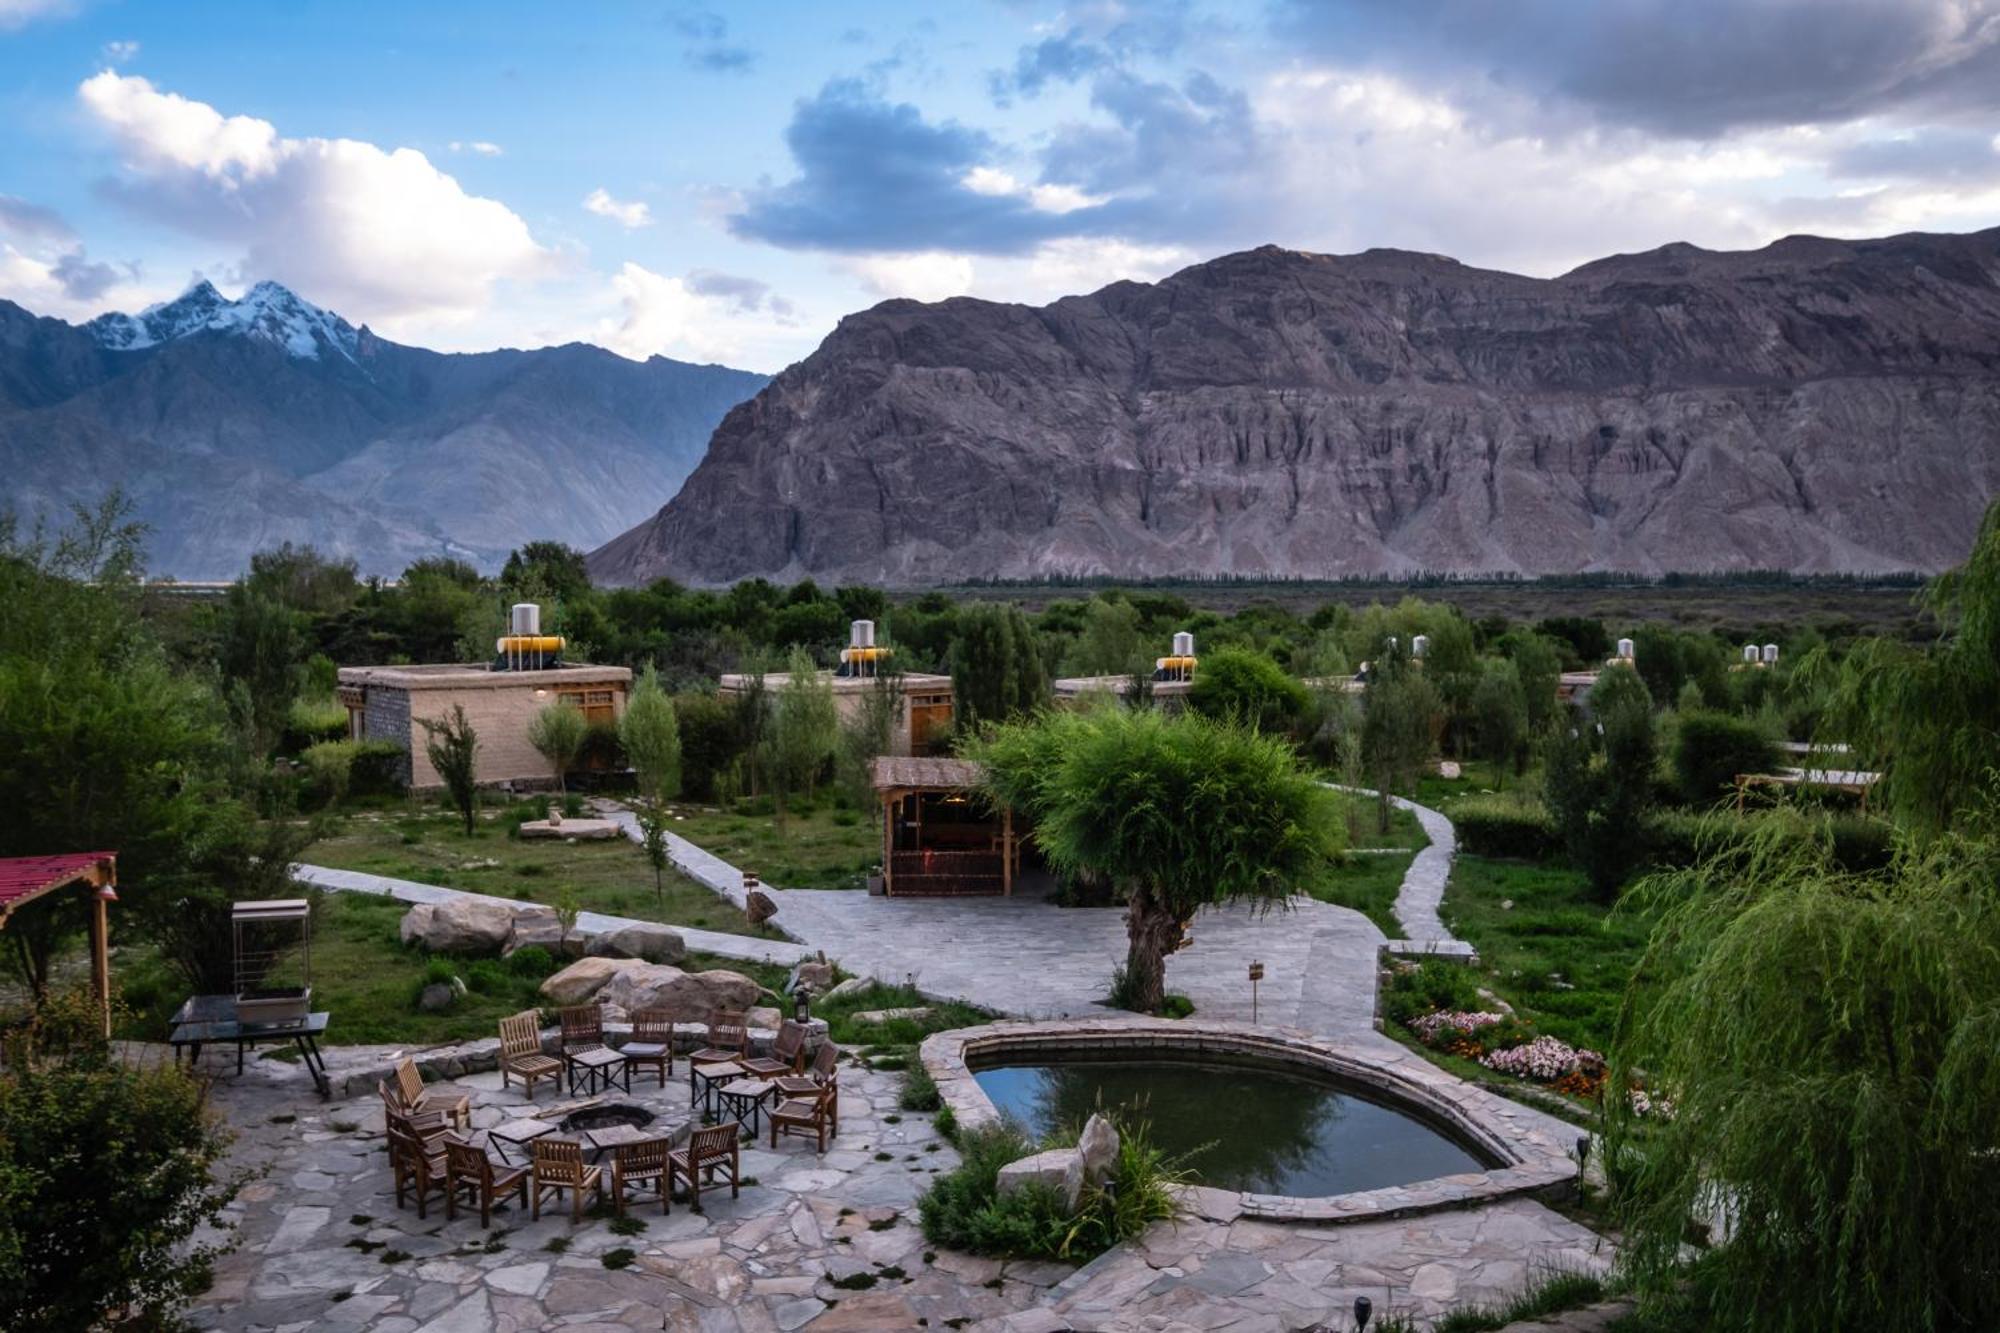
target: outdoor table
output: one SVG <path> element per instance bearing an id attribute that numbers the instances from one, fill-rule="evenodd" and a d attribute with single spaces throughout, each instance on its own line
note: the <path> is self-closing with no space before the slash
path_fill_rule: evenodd
<path id="1" fill-rule="evenodd" d="M 244 1049 L 257 1043 L 294 1043 L 322 1099 L 330 1096 L 330 1085 L 317 1040 L 326 1032 L 330 1017 L 328 1012 L 311 1013 L 304 1018 L 265 1023 L 243 1023 L 236 1016 L 234 997 L 226 995 L 193 996 L 180 1007 L 171 1021 L 169 1043 L 177 1055 L 186 1050 L 191 1066 L 198 1063 L 203 1045 L 235 1043 L 239 1076 L 244 1070 Z"/>
<path id="2" fill-rule="evenodd" d="M 593 1162 L 601 1162 L 605 1153 L 619 1146 L 640 1142 L 661 1136 L 651 1131 L 624 1124 L 619 1124 L 584 1132 L 581 1139 L 593 1153 Z"/>
<path id="3" fill-rule="evenodd" d="M 577 1090 L 578 1075 L 582 1075 L 587 1094 L 609 1091 L 617 1079 L 622 1075 L 624 1091 L 630 1092 L 630 1072 L 621 1053 L 609 1047 L 595 1047 L 575 1053 L 565 1053 L 563 1058 L 570 1070 L 570 1090 L 573 1095 Z"/>
<path id="4" fill-rule="evenodd" d="M 698 1099 L 704 1112 L 713 1113 L 714 1107 L 713 1093 L 719 1084 L 742 1078 L 746 1072 L 741 1066 L 733 1062 L 721 1062 L 692 1067 L 690 1071 L 691 1102 Z"/>
<path id="5" fill-rule="evenodd" d="M 503 1123 L 487 1131 L 489 1140 L 494 1145 L 502 1160 L 511 1165 L 520 1164 L 510 1160 L 506 1148 L 499 1145 L 511 1145 L 518 1151 L 524 1148 L 533 1140 L 557 1132 L 560 1127 L 552 1123 L 531 1118 L 524 1118 Z"/>
<path id="6" fill-rule="evenodd" d="M 758 1135 L 760 1108 L 774 1090 L 774 1085 L 766 1080 L 754 1078 L 742 1078 L 714 1088 L 723 1110 L 741 1126 L 747 1127 L 753 1140 Z"/>

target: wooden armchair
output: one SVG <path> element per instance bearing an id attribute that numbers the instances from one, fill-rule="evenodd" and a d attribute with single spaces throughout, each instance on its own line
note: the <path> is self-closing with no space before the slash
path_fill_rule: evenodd
<path id="1" fill-rule="evenodd" d="M 595 1192 L 601 1201 L 604 1193 L 602 1168 L 584 1165 L 581 1145 L 573 1140 L 536 1139 L 531 1145 L 532 1159 L 531 1220 L 538 1220 L 540 1204 L 546 1193 L 560 1197 L 565 1191 L 571 1195 L 573 1224 L 581 1221 L 585 1191 Z"/>
<path id="2" fill-rule="evenodd" d="M 651 1138 L 614 1147 L 611 1174 L 611 1189 L 615 1211 L 622 1217 L 625 1212 L 628 1185 L 638 1185 L 642 1190 L 649 1185 L 658 1192 L 663 1213 L 670 1213 L 671 1177 L 670 1158 L 670 1141 L 665 1138 Z"/>
<path id="3" fill-rule="evenodd" d="M 536 1081 L 546 1078 L 555 1079 L 560 1090 L 563 1065 L 542 1051 L 538 1012 L 531 1010 L 501 1020 L 499 1066 L 503 1076 L 503 1089 L 510 1086 L 512 1076 L 523 1078 L 528 1098 L 533 1099 Z"/>
<path id="4" fill-rule="evenodd" d="M 443 1115 L 463 1132 L 471 1129 L 471 1106 L 469 1097 L 455 1091 L 430 1092 L 425 1090 L 423 1078 L 413 1059 L 405 1056 L 398 1064 L 395 1071 L 396 1091 L 404 1108 L 414 1114 L 438 1113 Z"/>
<path id="5" fill-rule="evenodd" d="M 478 1203 L 482 1227 L 490 1228 L 494 1202 L 517 1194 L 525 1207 L 530 1170 L 526 1167 L 497 1166 L 484 1150 L 469 1143 L 452 1140 L 445 1143 L 446 1173 L 446 1211 L 448 1220 L 455 1220 L 457 1203 L 461 1194 Z"/>
<path id="6" fill-rule="evenodd" d="M 836 1131 L 835 1112 L 837 1084 L 830 1079 L 817 1085 L 814 1091 L 803 1096 L 789 1097 L 769 1110 L 770 1146 L 775 1149 L 781 1134 L 810 1136 L 815 1138 L 818 1153 L 824 1154 L 830 1134 Z"/>
<path id="7" fill-rule="evenodd" d="M 668 1016 L 671 1011 L 661 1008 L 648 1008 L 637 1011 L 633 1016 L 632 1036 L 620 1050 L 628 1066 L 650 1066 L 656 1068 L 662 1089 L 672 1072 L 674 1046 L 676 1037 L 674 1021 Z"/>
<path id="8" fill-rule="evenodd" d="M 669 1189 L 675 1176 L 685 1181 L 691 1205 L 698 1211 L 702 1178 L 706 1176 L 712 1188 L 717 1170 L 725 1171 L 731 1187 L 731 1198 L 738 1197 L 740 1190 L 740 1126 L 733 1122 L 694 1129 L 686 1148 L 671 1150 L 669 1154 Z"/>
<path id="9" fill-rule="evenodd" d="M 805 1061 L 805 1047 L 808 1031 L 804 1024 L 786 1018 L 773 1038 L 769 1055 L 743 1059 L 737 1062 L 757 1077 L 774 1078 L 783 1075 L 795 1075 L 801 1072 Z"/>
<path id="10" fill-rule="evenodd" d="M 799 1076 L 782 1076 L 774 1080 L 780 1098 L 787 1101 L 824 1097 L 825 1113 L 831 1134 L 838 1132 L 838 1049 L 829 1039 L 821 1044 L 807 1073 Z"/>
<path id="11" fill-rule="evenodd" d="M 412 1111 L 407 1107 L 398 1088 L 383 1080 L 378 1080 L 378 1094 L 383 1102 L 385 1128 L 400 1125 L 406 1132 L 432 1146 L 449 1132 L 450 1124 L 443 1112 L 438 1110 Z"/>
<path id="12" fill-rule="evenodd" d="M 404 1123 L 392 1118 L 387 1131 L 389 1156 L 394 1177 L 397 1208 L 404 1208 L 407 1192 L 414 1191 L 420 1220 L 426 1218 L 429 1197 L 433 1192 L 447 1194 L 446 1145 L 450 1140 L 427 1141 L 418 1136 Z"/>
<path id="13" fill-rule="evenodd" d="M 695 1091 L 695 1070 L 704 1065 L 740 1062 L 748 1053 L 748 1030 L 745 1011 L 718 1010 L 712 1011 L 708 1021 L 706 1045 L 690 1054 L 689 1058 L 691 1094 Z"/>

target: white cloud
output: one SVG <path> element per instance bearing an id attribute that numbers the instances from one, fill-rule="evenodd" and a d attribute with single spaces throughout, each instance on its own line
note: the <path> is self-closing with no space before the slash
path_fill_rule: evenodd
<path id="1" fill-rule="evenodd" d="M 106 43 L 103 49 L 103 56 L 109 63 L 120 64 L 129 62 L 139 54 L 142 45 L 137 41 L 127 40 L 115 40 Z"/>
<path id="2" fill-rule="evenodd" d="M 1020 181 L 1006 171 L 982 165 L 975 167 L 960 179 L 961 185 L 977 194 L 992 197 L 1016 196 L 1025 199 L 1035 208 L 1044 212 L 1060 214 L 1103 202 L 1102 198 L 1093 196 L 1073 186 L 1064 184 L 1048 184 L 1030 185 Z"/>
<path id="3" fill-rule="evenodd" d="M 157 90 L 146 80 L 105 70 L 79 86 L 82 107 L 120 149 L 125 169 L 112 188 L 121 199 L 202 239 L 236 248 L 246 277 L 275 279 L 356 320 L 383 322 L 464 319 L 486 306 L 500 281 L 541 276 L 555 268 L 555 256 L 535 241 L 523 220 L 498 201 L 469 194 L 418 151 L 346 139 L 284 138 L 270 122 L 247 116 L 227 116 L 204 103 Z"/>
<path id="4" fill-rule="evenodd" d="M 600 321 L 587 335 L 591 340 L 637 361 L 656 354 L 693 361 L 713 361 L 744 367 L 776 367 L 800 355 L 801 337 L 789 303 L 767 299 L 757 306 L 747 305 L 725 284 L 715 284 L 714 275 L 699 270 L 685 278 L 663 275 L 628 261 L 610 281 L 609 292 L 617 311 Z"/>
<path id="5" fill-rule="evenodd" d="M 73 0 L 0 0 L 0 30 L 17 28 L 41 18 L 65 16 L 74 10 Z"/>
<path id="6" fill-rule="evenodd" d="M 504 150 L 499 144 L 488 141 L 451 141 L 447 146 L 452 153 L 469 153 L 480 156 L 497 157 L 503 155 Z"/>
<path id="7" fill-rule="evenodd" d="M 858 279 L 866 290 L 880 297 L 935 301 L 967 293 L 973 286 L 975 271 L 971 256 L 939 251 L 913 253 L 864 255 L 843 258 L 839 264 Z"/>
<path id="8" fill-rule="evenodd" d="M 606 189 L 599 187 L 591 192 L 583 202 L 583 207 L 589 212 L 616 222 L 627 229 L 637 229 L 651 225 L 653 220 L 648 205 L 642 201 L 621 201 L 610 195 Z"/>
<path id="9" fill-rule="evenodd" d="M 60 253 L 39 253 L 0 241 L 0 297 L 13 301 L 36 314 L 80 322 L 110 310 L 139 310 L 177 294 L 173 284 L 158 285 L 141 281 L 126 269 L 89 264 L 80 248 Z M 103 283 L 78 284 L 74 270 L 78 265 L 102 271 Z"/>

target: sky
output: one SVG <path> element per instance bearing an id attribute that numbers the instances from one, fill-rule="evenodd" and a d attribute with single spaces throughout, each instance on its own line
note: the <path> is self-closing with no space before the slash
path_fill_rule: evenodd
<path id="1" fill-rule="evenodd" d="M 591 341 L 633 358 L 661 355 L 772 372 L 808 354 L 844 314 L 892 297 L 1042 302 L 1264 244 L 1338 254 L 1385 246 L 1446 254 L 1479 266 L 1552 277 L 1592 258 L 1680 242 L 1737 250 L 1800 232 L 1849 237 L 2000 224 L 2000 0 L 1140 0 L 787 3 L 447 3 L 0 0 L 0 296 L 71 321 L 162 302 L 204 277 L 232 295 L 266 278 L 395 340 L 453 351 Z"/>

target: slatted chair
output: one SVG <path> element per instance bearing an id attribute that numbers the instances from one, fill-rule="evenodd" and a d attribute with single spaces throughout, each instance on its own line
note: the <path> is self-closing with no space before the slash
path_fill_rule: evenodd
<path id="1" fill-rule="evenodd" d="M 471 1105 L 469 1097 L 456 1091 L 426 1091 L 422 1076 L 413 1059 L 406 1056 L 398 1064 L 395 1071 L 396 1091 L 404 1108 L 414 1114 L 438 1113 L 444 1115 L 461 1131 L 469 1131 L 471 1127 Z"/>
<path id="2" fill-rule="evenodd" d="M 671 1144 L 667 1138 L 656 1137 L 614 1147 L 611 1171 L 611 1190 L 616 1213 L 623 1217 L 626 1207 L 628 1186 L 635 1185 L 642 1190 L 649 1186 L 658 1192 L 663 1213 L 671 1213 L 670 1203 L 672 1172 L 670 1165 Z"/>
<path id="3" fill-rule="evenodd" d="M 835 1131 L 835 1100 L 837 1096 L 837 1084 L 830 1079 L 824 1082 L 816 1081 L 815 1091 L 802 1096 L 788 1097 L 768 1111 L 767 1116 L 770 1127 L 770 1147 L 775 1150 L 781 1134 L 815 1137 L 818 1152 L 824 1154 L 830 1134 Z"/>
<path id="4" fill-rule="evenodd" d="M 670 1016 L 671 1011 L 663 1008 L 646 1008 L 634 1013 L 631 1039 L 619 1050 L 628 1067 L 651 1066 L 657 1070 L 661 1088 L 672 1073 L 676 1026 Z"/>
<path id="5" fill-rule="evenodd" d="M 686 1148 L 671 1150 L 669 1154 L 669 1189 L 675 1177 L 685 1181 L 691 1205 L 698 1212 L 702 1177 L 706 1176 L 712 1188 L 716 1171 L 725 1171 L 730 1184 L 732 1198 L 738 1197 L 740 1190 L 740 1126 L 733 1122 L 694 1129 Z"/>
<path id="6" fill-rule="evenodd" d="M 573 1224 L 582 1221 L 584 1193 L 593 1191 L 601 1201 L 605 1192 L 602 1167 L 584 1165 L 581 1144 L 574 1141 L 543 1138 L 532 1142 L 531 1220 L 538 1220 L 540 1205 L 545 1194 L 560 1195 L 566 1191 L 571 1195 Z"/>
<path id="7" fill-rule="evenodd" d="M 564 1007 L 559 1013 L 561 1058 L 568 1071 L 569 1090 L 572 1094 L 576 1091 L 577 1071 L 572 1059 L 583 1052 L 604 1048 L 603 1019 L 602 1007 L 598 1004 Z"/>
<path id="8" fill-rule="evenodd" d="M 499 1066 L 503 1076 L 503 1089 L 509 1086 L 513 1077 L 522 1078 L 528 1096 L 532 1100 L 536 1083 L 543 1078 L 554 1079 L 560 1092 L 563 1067 L 561 1062 L 545 1054 L 542 1048 L 538 1012 L 531 1010 L 500 1020 L 500 1049 Z"/>
<path id="9" fill-rule="evenodd" d="M 745 1011 L 717 1009 L 711 1012 L 707 1026 L 707 1044 L 689 1055 L 690 1083 L 691 1096 L 696 1090 L 695 1072 L 702 1066 L 724 1063 L 739 1063 L 748 1053 L 748 1030 Z"/>
<path id="10" fill-rule="evenodd" d="M 455 1220 L 457 1204 L 461 1195 L 478 1204 L 482 1228 L 490 1228 L 492 1210 L 495 1202 L 516 1194 L 526 1206 L 530 1170 L 526 1167 L 496 1165 L 482 1148 L 453 1139 L 445 1143 L 446 1172 L 446 1212 L 448 1220 Z"/>
<path id="11" fill-rule="evenodd" d="M 407 1194 L 413 1190 L 420 1219 L 427 1218 L 428 1199 L 432 1193 L 446 1194 L 448 1173 L 445 1148 L 450 1139 L 427 1142 L 397 1120 L 391 1119 L 387 1131 L 389 1156 L 394 1177 L 397 1208 L 404 1208 Z"/>
<path id="12" fill-rule="evenodd" d="M 831 1133 L 837 1134 L 839 1103 L 837 1060 L 839 1056 L 839 1049 L 830 1040 L 822 1042 L 815 1054 L 810 1069 L 804 1075 L 782 1076 L 774 1080 L 780 1099 L 789 1100 L 811 1098 L 825 1093 L 826 1113 Z"/>
<path id="13" fill-rule="evenodd" d="M 768 1055 L 743 1059 L 738 1062 L 755 1077 L 770 1078 L 801 1073 L 805 1062 L 805 1048 L 808 1032 L 806 1025 L 786 1018 L 773 1038 Z"/>
<path id="14" fill-rule="evenodd" d="M 413 1136 L 434 1147 L 437 1142 L 450 1131 L 451 1126 L 444 1112 L 436 1110 L 412 1111 L 405 1104 L 399 1088 L 384 1080 L 378 1080 L 378 1094 L 383 1102 L 385 1126 L 400 1125 Z"/>

